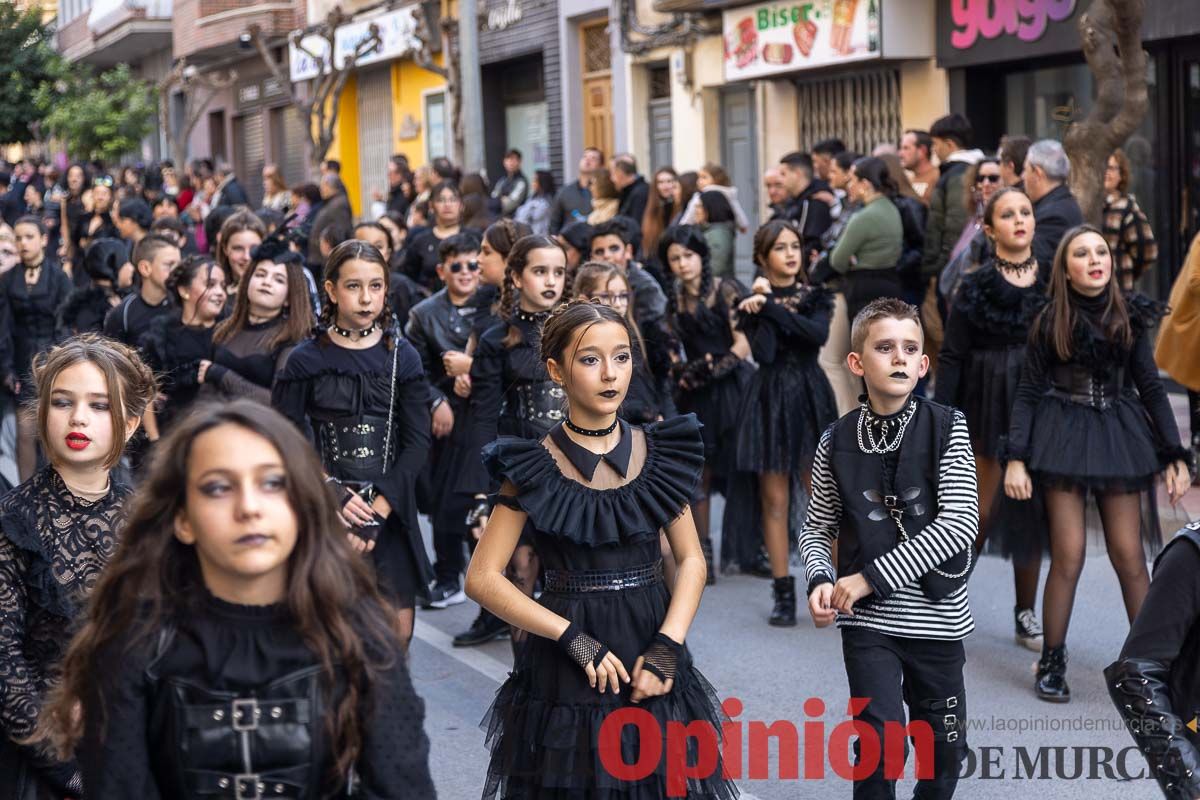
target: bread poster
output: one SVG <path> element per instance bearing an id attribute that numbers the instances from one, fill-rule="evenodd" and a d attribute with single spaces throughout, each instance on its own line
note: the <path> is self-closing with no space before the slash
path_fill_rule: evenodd
<path id="1" fill-rule="evenodd" d="M 727 82 L 853 61 L 880 57 L 880 7 L 885 0 L 809 0 L 795 3 L 768 3 L 724 10 L 723 17 L 725 78 Z"/>

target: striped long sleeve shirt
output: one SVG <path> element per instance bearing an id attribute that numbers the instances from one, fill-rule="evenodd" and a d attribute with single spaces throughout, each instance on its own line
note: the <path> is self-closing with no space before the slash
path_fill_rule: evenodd
<path id="1" fill-rule="evenodd" d="M 866 566 L 864 574 L 873 592 L 855 604 L 853 615 L 838 613 L 838 627 L 862 627 L 898 637 L 949 640 L 963 639 L 974 630 L 966 585 L 941 600 L 931 600 L 920 590 L 919 577 L 974 543 L 978 528 L 978 498 L 974 459 L 964 415 L 956 411 L 948 442 L 938 467 L 938 515 L 920 533 L 901 543 Z M 832 425 L 823 435 L 815 455 L 812 476 L 812 497 L 799 541 L 810 592 L 818 585 L 836 580 L 836 569 L 832 560 L 832 544 L 838 536 L 842 510 L 841 498 L 830 461 Z"/>

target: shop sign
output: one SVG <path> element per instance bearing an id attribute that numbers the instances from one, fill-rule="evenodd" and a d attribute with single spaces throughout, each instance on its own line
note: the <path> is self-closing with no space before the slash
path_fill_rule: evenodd
<path id="1" fill-rule="evenodd" d="M 416 35 L 420 6 L 413 5 L 376 16 L 354 20 L 338 28 L 335 34 L 335 63 L 340 69 L 353 54 L 360 43 L 369 37 L 371 24 L 377 26 L 381 44 L 357 61 L 358 67 L 399 58 L 421 48 L 420 41 Z M 304 52 L 293 43 L 289 42 L 290 77 L 293 82 L 308 80 L 316 77 L 320 70 L 317 60 Z M 328 61 L 328 41 L 323 37 L 311 35 L 304 38 L 303 43 L 305 49 L 318 56 L 324 61 Z"/>
<path id="2" fill-rule="evenodd" d="M 881 53 L 880 8 L 883 0 L 805 0 L 801 2 L 767 3 L 723 11 L 724 63 L 726 81 L 734 81 L 818 67 L 879 58 Z"/>
<path id="3" fill-rule="evenodd" d="M 991 40 L 1003 36 L 1014 36 L 1022 42 L 1033 42 L 1039 40 L 1046 32 L 1050 22 L 1060 22 L 1067 19 L 1075 12 L 1077 0 L 950 0 L 950 9 L 953 25 L 950 37 L 951 46 L 958 50 L 964 50 L 973 47 L 980 37 Z"/>
<path id="4" fill-rule="evenodd" d="M 518 24 L 523 16 L 522 6 L 515 0 L 506 0 L 488 8 L 484 28 L 492 32 L 504 30 Z"/>

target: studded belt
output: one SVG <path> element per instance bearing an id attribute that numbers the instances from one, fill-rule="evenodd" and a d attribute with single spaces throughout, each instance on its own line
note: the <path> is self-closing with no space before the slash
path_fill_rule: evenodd
<path id="1" fill-rule="evenodd" d="M 510 411 L 517 419 L 548 429 L 562 420 L 564 415 L 565 390 L 549 380 L 543 381 L 517 383 L 513 388 Z"/>
<path id="2" fill-rule="evenodd" d="M 574 593 L 618 591 L 655 585 L 663 580 L 663 562 L 659 560 L 651 564 L 644 565 L 627 570 L 585 570 L 581 571 L 553 570 L 548 569 L 544 571 L 543 583 L 545 591 L 559 593 Z"/>
<path id="3" fill-rule="evenodd" d="M 383 464 L 384 448 L 386 442 L 387 418 L 368 415 L 321 422 L 318 427 L 318 438 L 323 464 L 331 474 L 340 474 L 340 470 L 367 470 L 383 472 L 389 465 Z"/>

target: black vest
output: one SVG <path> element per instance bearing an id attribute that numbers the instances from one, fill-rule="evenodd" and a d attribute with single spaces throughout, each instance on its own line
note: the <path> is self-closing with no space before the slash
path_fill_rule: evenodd
<path id="1" fill-rule="evenodd" d="M 832 470 L 838 487 L 842 508 L 838 546 L 837 574 L 846 576 L 861 572 L 874 560 L 893 549 L 901 540 L 892 512 L 899 514 L 909 538 L 917 536 L 938 514 L 938 476 L 941 456 L 947 445 L 953 421 L 954 409 L 918 397 L 915 412 L 908 424 L 899 452 L 885 455 L 863 453 L 858 444 L 859 410 L 854 410 L 834 423 L 830 456 Z M 896 462 L 894 482 L 887 479 L 884 458 L 894 458 Z"/>
<path id="2" fill-rule="evenodd" d="M 212 689 L 189 680 L 157 677 L 153 661 L 146 671 L 152 686 L 149 714 L 149 739 L 156 748 L 155 772 L 164 796 L 184 800 L 233 800 L 275 798 L 283 800 L 307 800 L 351 794 L 329 794 L 333 766 L 324 720 L 326 702 L 319 664 L 273 679 L 246 696 Z M 174 633 L 168 630 L 160 641 L 158 657 L 165 653 Z"/>

